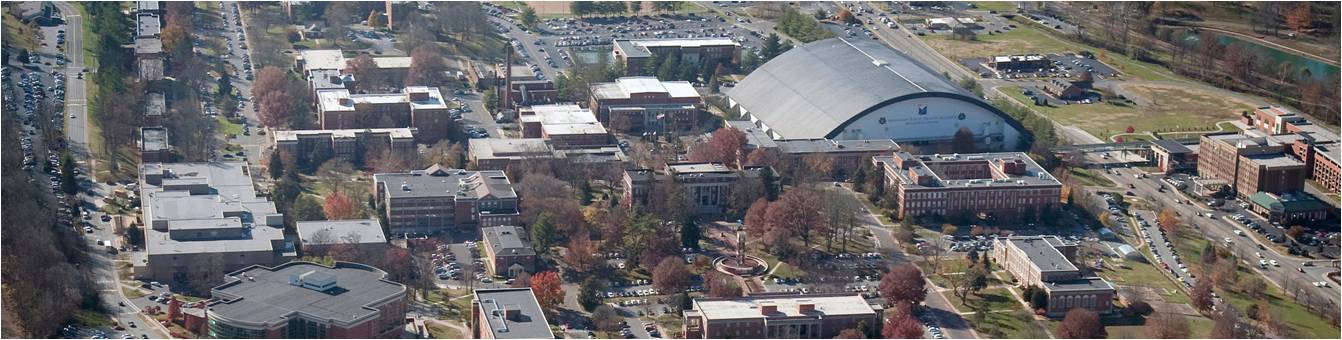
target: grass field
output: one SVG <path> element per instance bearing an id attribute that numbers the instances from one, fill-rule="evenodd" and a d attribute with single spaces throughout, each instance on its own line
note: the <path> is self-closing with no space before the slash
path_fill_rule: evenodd
<path id="1" fill-rule="evenodd" d="M 425 325 L 428 329 L 430 336 L 435 339 L 455 339 L 464 338 L 465 335 L 453 328 L 433 323 L 426 323 Z"/>
<path id="2" fill-rule="evenodd" d="M 1002 12 L 1013 12 L 1017 10 L 1015 3 L 1007 1 L 971 1 L 971 4 L 975 5 L 979 9 Z"/>
<path id="3" fill-rule="evenodd" d="M 1022 311 L 988 313 L 983 322 L 974 322 L 975 317 L 971 315 L 965 317 L 976 331 L 988 338 L 1013 338 L 1049 338 L 1048 334 L 1041 324 L 1035 321 L 1029 311 Z"/>
<path id="4" fill-rule="evenodd" d="M 1254 107 L 1249 103 L 1193 89 L 1167 86 L 1137 85 L 1130 84 L 1121 86 L 1137 105 L 1108 101 L 1092 104 L 1078 104 L 1059 106 L 1030 106 L 1035 110 L 1065 125 L 1075 126 L 1105 140 L 1116 134 L 1125 132 L 1131 126 L 1136 132 L 1165 130 L 1172 131 L 1215 131 L 1215 122 L 1237 118 L 1240 112 Z M 1023 103 L 1032 103 L 1019 87 L 1001 87 L 1002 92 Z M 1127 135 L 1126 139 L 1141 139 Z"/>
<path id="5" fill-rule="evenodd" d="M 940 53 L 953 60 L 968 58 L 1015 54 L 1076 52 L 1081 49 L 1078 45 L 1053 37 L 1042 31 L 1034 28 L 1018 25 L 1020 27 L 1000 34 L 979 35 L 977 41 L 964 41 L 951 39 L 950 36 L 930 35 L 921 37 L 927 44 Z"/>
<path id="6" fill-rule="evenodd" d="M 89 327 L 110 327 L 112 323 L 111 319 L 105 315 L 94 311 L 83 309 L 74 311 L 71 317 L 74 324 Z"/>
<path id="7" fill-rule="evenodd" d="M 976 307 L 986 307 L 987 310 L 993 311 L 1024 308 L 1012 295 L 1010 291 L 1006 288 L 990 288 L 983 290 L 976 294 L 972 293 L 968 295 L 966 300 L 962 300 L 954 294 L 947 294 L 947 299 L 953 303 L 957 309 L 963 312 L 974 311 Z"/>
<path id="8" fill-rule="evenodd" d="M 31 52 L 36 52 L 37 42 L 33 35 L 35 31 L 22 24 L 16 15 L 9 11 L 3 12 L 3 39 L 14 47 L 28 50 Z"/>
<path id="9" fill-rule="evenodd" d="M 1162 274 L 1158 268 L 1150 264 L 1133 261 L 1127 261 L 1121 264 L 1108 265 L 1105 270 L 1098 272 L 1100 276 L 1116 285 L 1150 288 L 1160 295 L 1165 302 L 1172 303 L 1189 303 L 1191 299 L 1179 289 L 1176 283 Z"/>
<path id="10" fill-rule="evenodd" d="M 1112 187 L 1116 186 L 1113 182 L 1102 176 L 1101 176 L 1090 170 L 1082 168 L 1072 168 L 1068 171 L 1072 174 L 1072 178 L 1076 179 L 1085 185 L 1090 186 Z"/>

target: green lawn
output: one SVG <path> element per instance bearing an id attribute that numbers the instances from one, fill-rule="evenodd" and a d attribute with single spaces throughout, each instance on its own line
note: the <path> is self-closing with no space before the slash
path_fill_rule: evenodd
<path id="1" fill-rule="evenodd" d="M 1117 264 L 1109 264 L 1106 269 L 1097 274 L 1116 285 L 1123 286 L 1143 287 L 1152 289 L 1168 303 L 1190 303 L 1189 297 L 1179 289 L 1178 284 L 1162 274 L 1160 269 L 1154 265 L 1132 261 L 1127 261 Z"/>
<path id="2" fill-rule="evenodd" d="M 33 31 L 21 24 L 19 18 L 8 10 L 3 13 L 3 39 L 17 48 L 27 49 L 31 52 L 36 52 L 37 44 L 36 40 L 33 36 Z"/>
<path id="3" fill-rule="evenodd" d="M 122 287 L 122 291 L 125 296 L 132 299 L 143 297 L 147 295 L 139 290 L 134 288 Z"/>
<path id="4" fill-rule="evenodd" d="M 1118 133 L 1124 133 L 1130 126 L 1135 132 L 1154 131 L 1158 132 L 1199 131 L 1214 131 L 1216 122 L 1233 119 L 1241 112 L 1253 107 L 1249 103 L 1195 89 L 1148 85 L 1122 85 L 1125 93 L 1137 99 L 1140 104 L 1121 103 L 1116 101 L 1107 101 L 1091 104 L 1077 104 L 1057 106 L 1038 106 L 1022 93 L 1023 88 L 1011 86 L 1000 88 L 1005 94 L 1054 120 L 1066 125 L 1076 126 L 1104 140 Z"/>
<path id="5" fill-rule="evenodd" d="M 1068 171 L 1072 174 L 1072 178 L 1076 179 L 1083 184 L 1089 186 L 1114 187 L 1114 183 L 1106 178 L 1097 174 L 1093 171 L 1083 168 L 1072 168 Z"/>
<path id="6" fill-rule="evenodd" d="M 971 4 L 975 5 L 977 8 L 986 10 L 1002 12 L 1014 12 L 1017 10 L 1015 3 L 1006 1 L 971 1 Z"/>
<path id="7" fill-rule="evenodd" d="M 98 312 L 85 309 L 78 309 L 71 316 L 73 324 L 89 327 L 109 327 L 112 325 L 112 321 L 108 316 Z"/>
<path id="8" fill-rule="evenodd" d="M 242 134 L 243 130 L 242 125 L 230 121 L 226 118 L 222 116 L 217 116 L 218 125 L 218 129 L 219 133 L 226 135 L 232 135 L 237 136 Z"/>
<path id="9" fill-rule="evenodd" d="M 1006 288 L 990 288 L 979 292 L 978 294 L 973 293 L 969 294 L 967 300 L 962 300 L 953 293 L 947 294 L 947 298 L 954 304 L 956 308 L 963 312 L 974 311 L 975 307 L 982 306 L 991 311 L 1014 309 L 1020 309 L 1024 308 L 1012 295 L 1010 291 Z"/>
<path id="10" fill-rule="evenodd" d="M 435 339 L 456 339 L 465 338 L 465 335 L 453 328 L 433 323 L 426 323 L 430 336 Z"/>
<path id="11" fill-rule="evenodd" d="M 978 333 L 989 338 L 1048 338 L 1048 334 L 1040 324 L 1034 321 L 1031 312 L 1023 311 L 988 313 L 983 322 L 974 322 L 975 317 L 970 315 L 964 317 Z"/>
<path id="12" fill-rule="evenodd" d="M 920 36 L 925 42 L 935 50 L 953 60 L 977 57 L 985 57 L 997 55 L 1028 54 L 1041 53 L 1045 54 L 1054 53 L 1074 53 L 1082 49 L 1079 45 L 1052 36 L 1039 29 L 1018 24 L 1018 28 L 999 34 L 979 35 L 976 41 L 965 41 L 952 39 L 949 35 L 932 35 Z"/>

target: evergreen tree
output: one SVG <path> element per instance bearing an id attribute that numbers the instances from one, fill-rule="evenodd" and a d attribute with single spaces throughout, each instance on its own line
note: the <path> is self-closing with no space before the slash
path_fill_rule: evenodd
<path id="1" fill-rule="evenodd" d="M 278 180 L 284 173 L 284 166 L 282 158 L 279 151 L 271 152 L 271 156 L 268 165 L 268 169 L 269 175 L 272 180 Z"/>

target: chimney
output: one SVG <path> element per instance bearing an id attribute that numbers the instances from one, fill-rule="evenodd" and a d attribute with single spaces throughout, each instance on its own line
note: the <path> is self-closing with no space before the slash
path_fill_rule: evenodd
<path id="1" fill-rule="evenodd" d="M 351 98 L 346 97 L 344 98 L 339 98 L 338 103 L 343 106 L 352 106 L 353 102 Z"/>
<path id="2" fill-rule="evenodd" d="M 812 303 L 803 303 L 805 304 L 800 304 L 798 307 L 798 312 L 802 314 L 807 314 L 805 313 L 813 312 L 815 309 L 815 305 Z"/>
<path id="3" fill-rule="evenodd" d="M 430 98 L 429 92 L 425 91 L 415 91 L 413 92 L 409 92 L 409 99 L 412 101 L 421 101 L 426 100 Z"/>
<path id="4" fill-rule="evenodd" d="M 503 308 L 504 319 L 512 321 L 517 321 L 517 319 L 520 315 L 520 311 L 517 305 L 504 305 Z"/>
<path id="5" fill-rule="evenodd" d="M 495 93 L 497 94 L 496 98 L 500 98 L 501 101 L 497 107 L 502 108 L 511 108 L 511 84 L 512 74 L 511 73 L 514 49 L 511 43 L 506 44 L 505 59 L 503 67 L 503 72 L 504 76 L 501 93 Z M 495 86 L 496 91 L 499 91 L 499 87 Z"/>
<path id="6" fill-rule="evenodd" d="M 765 304 L 760 306 L 760 311 L 761 315 L 765 315 L 766 316 L 777 312 L 777 306 L 772 304 Z"/>

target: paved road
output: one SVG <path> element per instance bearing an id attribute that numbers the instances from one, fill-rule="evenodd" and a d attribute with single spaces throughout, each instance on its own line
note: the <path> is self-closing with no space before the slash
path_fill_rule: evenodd
<path id="1" fill-rule="evenodd" d="M 99 240 L 109 241 L 117 240 L 112 227 L 100 221 L 98 213 L 90 219 L 96 228 L 85 239 L 90 243 L 96 283 L 102 297 L 118 324 L 128 325 L 133 322 L 142 327 L 128 328 L 124 331 L 108 331 L 109 337 L 127 333 L 134 337 L 166 338 L 168 334 L 166 329 L 139 313 L 137 309 L 128 304 L 120 306 L 128 301 L 121 289 L 120 279 L 116 272 L 115 262 L 120 262 L 117 256 L 109 254 L 96 244 Z M 91 159 L 88 147 L 89 139 L 87 125 L 88 119 L 86 94 L 84 80 L 77 77 L 84 67 L 83 18 L 72 4 L 67 2 L 53 2 L 60 10 L 66 22 L 66 49 L 68 63 L 63 71 L 66 75 L 66 114 L 73 114 L 76 118 L 67 120 L 67 132 L 68 144 L 77 159 Z M 104 184 L 94 182 L 85 186 L 79 197 L 84 208 L 97 210 L 98 198 L 111 193 Z M 90 169 L 97 164 L 81 164 L 85 174 L 93 174 Z M 55 37 L 48 35 L 49 46 L 56 46 Z"/>
<path id="2" fill-rule="evenodd" d="M 228 37 L 234 37 L 229 43 L 233 48 L 234 54 L 225 60 L 237 70 L 232 75 L 231 83 L 246 101 L 245 106 L 239 113 L 253 126 L 259 126 L 259 120 L 256 115 L 255 102 L 250 100 L 252 81 L 245 79 L 246 69 L 242 61 L 242 55 L 252 53 L 252 48 L 241 49 L 241 45 L 248 44 L 253 39 L 249 37 L 243 41 L 236 40 L 236 33 L 242 31 L 244 35 L 248 34 L 239 26 L 233 24 L 237 23 L 233 10 L 237 5 L 237 1 L 224 1 L 221 10 L 221 15 L 225 20 L 224 27 L 228 28 L 223 34 Z M 241 135 L 231 140 L 226 141 L 240 144 L 243 148 L 246 156 L 253 166 L 259 165 L 262 150 L 269 146 L 269 137 L 259 134 L 261 128 L 254 128 L 249 135 Z M 247 25 L 247 19 L 244 15 L 241 19 L 243 25 Z M 253 75 L 255 64 L 251 64 Z M 207 34 L 211 32 L 201 32 Z"/>
<path id="3" fill-rule="evenodd" d="M 1237 229 L 1236 224 L 1224 218 L 1225 213 L 1211 209 L 1199 203 L 1188 204 L 1178 203 L 1183 197 L 1175 193 L 1162 193 L 1157 191 L 1161 184 L 1158 175 L 1139 180 L 1133 176 L 1141 171 L 1137 169 L 1120 168 L 1115 170 L 1117 175 L 1103 174 L 1121 187 L 1126 187 L 1131 183 L 1135 188 L 1130 189 L 1139 197 L 1147 197 L 1156 206 L 1175 208 L 1184 221 L 1194 226 L 1196 232 L 1204 235 L 1209 239 L 1224 244 L 1224 239 L 1231 239 L 1230 248 L 1242 259 L 1252 262 L 1251 267 L 1266 278 L 1269 282 L 1287 291 L 1309 294 L 1309 300 L 1323 300 L 1334 305 L 1333 311 L 1339 302 L 1339 287 L 1335 284 L 1328 288 L 1314 287 L 1310 282 L 1321 281 L 1320 275 L 1327 263 L 1323 261 L 1312 261 L 1319 265 L 1308 267 L 1301 266 L 1306 261 L 1296 257 L 1278 253 L 1273 249 L 1271 244 L 1263 244 L 1263 249 L 1259 249 L 1260 245 L 1256 239 L 1247 235 L 1237 236 L 1232 232 Z M 1258 269 L 1255 253 L 1262 252 L 1267 260 L 1277 260 L 1281 266 Z M 1215 219 L 1198 215 L 1214 211 Z M 1296 268 L 1305 268 L 1307 273 L 1302 273 Z"/>

